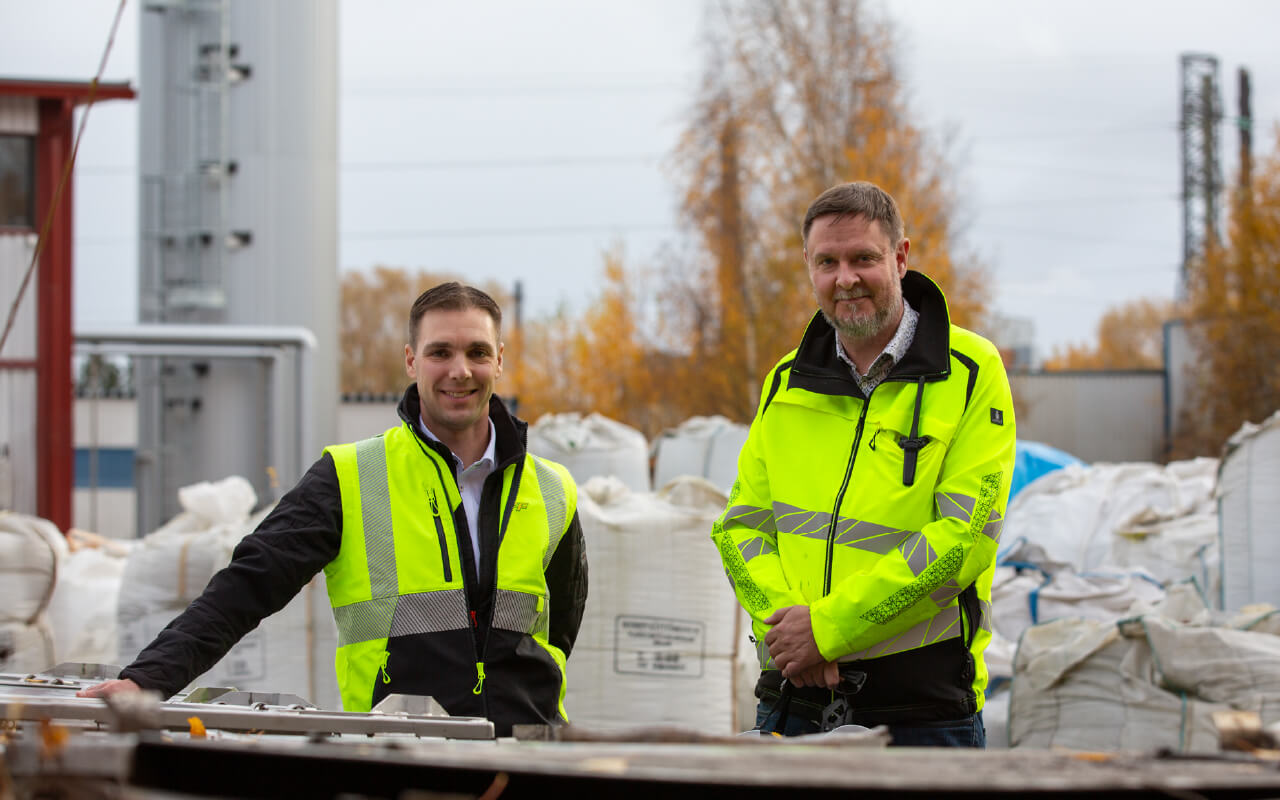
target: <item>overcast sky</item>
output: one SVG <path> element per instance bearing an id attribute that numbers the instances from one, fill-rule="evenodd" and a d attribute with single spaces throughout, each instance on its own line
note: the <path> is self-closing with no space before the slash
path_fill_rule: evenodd
<path id="1" fill-rule="evenodd" d="M 686 0 L 492 0 L 478 4 L 421 0 L 343 0 L 340 4 L 340 268 L 362 270 L 379 263 L 460 272 L 477 281 L 524 282 L 530 316 L 584 307 L 598 286 L 602 250 L 621 242 L 629 262 L 644 263 L 677 237 L 676 190 L 663 166 L 689 109 L 699 71 L 700 4 Z M 989 267 L 991 300 L 1000 312 L 1034 319 L 1037 352 L 1091 339 L 1105 309 L 1136 297 L 1172 298 L 1181 254 L 1178 54 L 1191 50 L 1218 55 L 1225 112 L 1235 116 L 1237 67 L 1252 71 L 1256 155 L 1273 150 L 1280 113 L 1280 3 L 1242 0 L 1216 2 L 987 0 L 895 0 L 882 6 L 899 25 L 898 61 L 911 91 L 913 113 L 932 130 L 952 132 L 965 239 Z M 129 322 L 136 318 L 137 105 L 118 101 L 94 107 L 80 155 L 76 187 L 76 321 Z M 89 80 L 97 66 L 117 3 L 113 0 L 0 0 L 0 75 Z M 130 1 L 105 77 L 137 83 L 139 1 Z M 1221 131 L 1229 179 L 1236 163 L 1236 132 L 1229 119 Z"/>

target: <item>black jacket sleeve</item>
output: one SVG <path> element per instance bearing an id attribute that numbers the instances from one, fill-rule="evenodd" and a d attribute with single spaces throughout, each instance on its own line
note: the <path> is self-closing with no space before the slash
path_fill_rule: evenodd
<path id="1" fill-rule="evenodd" d="M 588 573 L 585 541 L 576 510 L 568 529 L 562 538 L 545 573 L 550 596 L 549 642 L 563 651 L 567 658 L 570 654 L 577 637 L 585 607 L 588 590 Z"/>
<path id="2" fill-rule="evenodd" d="M 322 568 L 336 557 L 340 549 L 342 513 L 338 480 L 332 459 L 326 452 L 281 500 L 255 531 L 237 544 L 230 564 L 214 575 L 203 592 L 147 646 L 119 677 L 131 679 L 144 689 L 154 689 L 169 697 L 216 664 L 245 634 L 255 629 L 261 620 L 283 608 Z"/>

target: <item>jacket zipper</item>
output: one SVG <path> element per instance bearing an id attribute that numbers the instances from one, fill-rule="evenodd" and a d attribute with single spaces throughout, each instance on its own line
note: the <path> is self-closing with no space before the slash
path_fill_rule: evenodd
<path id="1" fill-rule="evenodd" d="M 444 578 L 447 582 L 452 580 L 452 573 L 445 530 L 440 516 L 436 492 L 434 488 L 430 490 L 430 505 L 441 551 Z"/>
<path id="2" fill-rule="evenodd" d="M 473 688 L 473 694 L 481 696 L 483 717 L 488 717 L 487 699 L 482 695 L 485 676 L 481 644 L 476 635 L 477 624 L 475 610 L 470 607 L 470 594 L 467 583 L 472 579 L 466 573 L 466 569 L 461 569 L 464 595 L 467 605 L 468 615 L 471 625 L 469 632 L 477 659 L 475 663 L 477 672 L 477 682 Z M 435 492 L 432 490 L 430 498 L 445 565 L 447 581 L 452 579 L 447 553 L 447 543 L 439 513 Z M 416 430 L 405 421 L 424 456 L 435 468 L 442 484 L 444 480 L 443 472 L 427 450 Z M 451 465 L 449 471 L 457 487 L 457 477 Z M 384 677 L 390 677 L 386 675 L 384 661 Z"/>
<path id="3" fill-rule="evenodd" d="M 830 592 L 834 557 L 834 547 L 837 527 L 839 520 L 839 513 L 851 476 L 864 427 L 867 414 L 871 400 L 869 393 L 864 402 L 859 418 L 853 442 L 842 483 L 836 496 L 828 531 L 826 553 L 823 596 L 827 596 Z"/>

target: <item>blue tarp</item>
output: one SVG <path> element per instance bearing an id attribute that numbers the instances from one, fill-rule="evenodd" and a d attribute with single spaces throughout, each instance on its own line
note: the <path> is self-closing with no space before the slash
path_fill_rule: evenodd
<path id="1" fill-rule="evenodd" d="M 1015 462 L 1009 497 L 1011 501 L 1021 489 L 1038 477 L 1071 464 L 1085 464 L 1082 460 L 1066 452 L 1040 442 L 1017 440 Z"/>

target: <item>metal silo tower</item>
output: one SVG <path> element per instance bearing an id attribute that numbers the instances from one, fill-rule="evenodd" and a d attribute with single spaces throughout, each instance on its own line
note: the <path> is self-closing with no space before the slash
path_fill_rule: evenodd
<path id="1" fill-rule="evenodd" d="M 150 531 L 176 511 L 176 489 L 191 482 L 241 473 L 253 483 L 262 500 L 274 498 L 307 468 L 298 452 L 319 456 L 319 448 L 334 437 L 337 400 L 337 0 L 146 0 L 141 11 L 140 105 L 140 322 L 216 326 L 292 326 L 309 329 L 315 337 L 315 356 L 305 386 L 284 386 L 291 378 L 270 370 L 245 347 L 141 360 L 137 370 L 140 414 L 137 481 L 139 530 Z M 305 397 L 312 433 L 290 433 L 274 422 Z"/>

